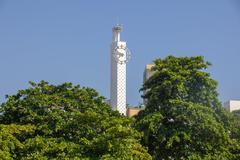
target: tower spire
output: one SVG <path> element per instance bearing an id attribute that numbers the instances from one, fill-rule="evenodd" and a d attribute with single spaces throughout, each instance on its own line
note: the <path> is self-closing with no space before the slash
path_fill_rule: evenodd
<path id="1" fill-rule="evenodd" d="M 122 26 L 118 24 L 117 25 L 113 27 L 112 32 L 113 30 L 113 42 L 121 41 L 120 40 L 120 33 L 122 30 Z"/>

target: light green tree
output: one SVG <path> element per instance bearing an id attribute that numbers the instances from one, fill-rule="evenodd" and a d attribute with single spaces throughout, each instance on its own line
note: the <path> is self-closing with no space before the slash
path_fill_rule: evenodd
<path id="1" fill-rule="evenodd" d="M 70 83 L 66 83 L 59 85 L 51 85 L 42 80 L 39 84 L 31 82 L 31 87 L 27 89 L 18 91 L 18 93 L 8 97 L 7 101 L 1 105 L 2 113 L 0 117 L 0 123 L 7 125 L 30 125 L 34 127 L 33 133 L 28 136 L 24 136 L 20 138 L 14 136 L 17 143 L 18 148 L 12 152 L 8 152 L 13 159 L 13 155 L 19 159 L 105 159 L 139 159 L 146 160 L 151 158 L 146 149 L 142 147 L 139 141 L 141 136 L 140 133 L 131 127 L 133 120 L 121 115 L 116 111 L 112 111 L 109 105 L 104 102 L 104 98 L 99 95 L 94 89 L 74 86 Z"/>
<path id="2" fill-rule="evenodd" d="M 24 147 L 25 146 L 21 143 L 21 139 L 23 139 L 28 136 L 31 136 L 34 130 L 34 126 L 30 125 L 14 125 L 16 124 L 6 125 L 0 124 L 0 159 L 4 160 L 17 159 L 17 151 L 23 149 Z"/>

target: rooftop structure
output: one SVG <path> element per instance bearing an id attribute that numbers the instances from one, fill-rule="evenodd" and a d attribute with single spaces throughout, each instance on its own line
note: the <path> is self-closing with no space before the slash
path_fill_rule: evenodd
<path id="1" fill-rule="evenodd" d="M 152 69 L 154 66 L 154 64 L 147 64 L 145 67 L 143 78 L 143 82 L 144 82 L 152 76 L 154 72 L 153 73 Z"/>
<path id="2" fill-rule="evenodd" d="M 224 103 L 224 108 L 229 111 L 231 112 L 236 110 L 240 110 L 240 100 L 230 100 Z"/>

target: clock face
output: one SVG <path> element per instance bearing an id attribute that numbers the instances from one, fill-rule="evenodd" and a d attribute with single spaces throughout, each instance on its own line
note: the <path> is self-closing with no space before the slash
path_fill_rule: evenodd
<path id="1" fill-rule="evenodd" d="M 130 56 L 130 51 L 125 47 L 127 46 L 119 45 L 121 46 L 117 46 L 114 50 L 114 54 L 113 52 L 114 55 L 113 55 L 115 59 L 118 63 L 123 64 L 127 62 L 129 60 Z"/>

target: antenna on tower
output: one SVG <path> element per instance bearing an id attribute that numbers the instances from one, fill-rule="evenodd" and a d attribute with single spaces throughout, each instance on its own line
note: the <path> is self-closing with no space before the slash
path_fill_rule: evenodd
<path id="1" fill-rule="evenodd" d="M 119 23 L 119 17 L 117 17 L 117 25 L 121 25 Z"/>

